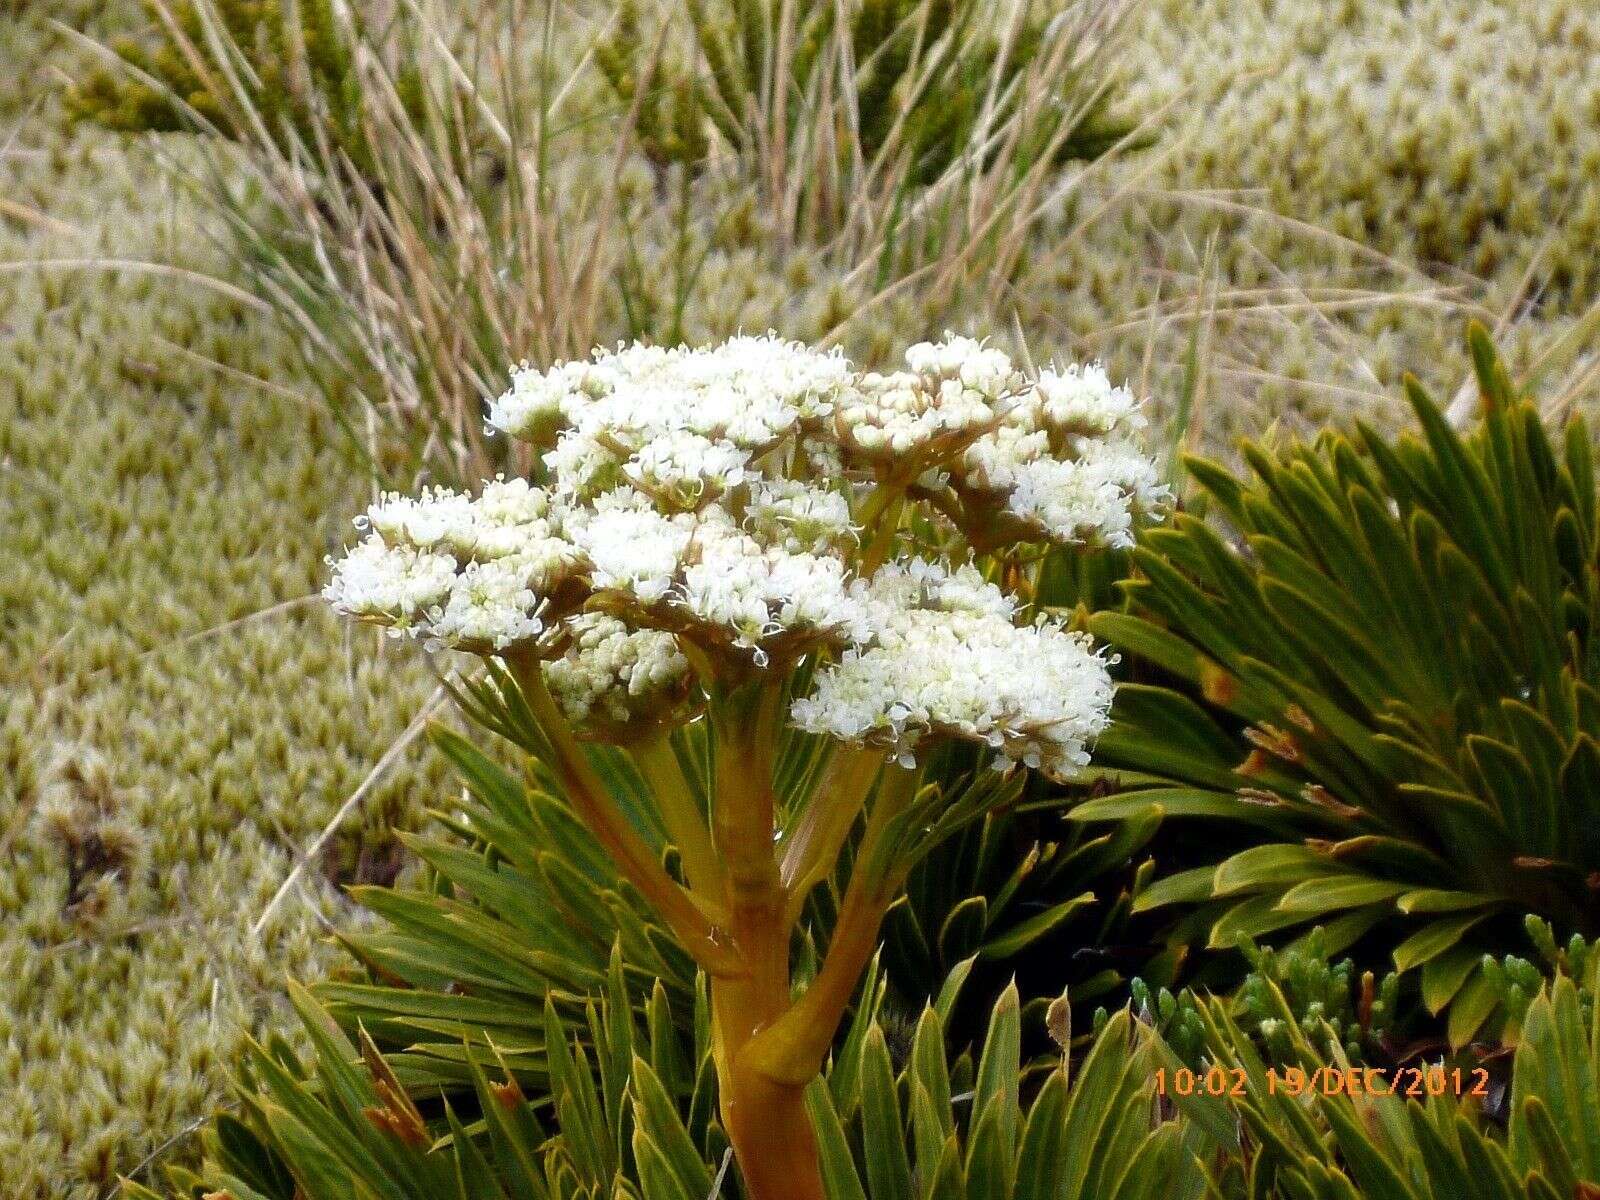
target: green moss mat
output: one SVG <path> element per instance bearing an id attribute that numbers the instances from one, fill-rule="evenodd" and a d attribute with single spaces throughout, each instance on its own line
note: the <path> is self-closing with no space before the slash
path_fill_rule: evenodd
<path id="1" fill-rule="evenodd" d="M 1185 348 L 1202 280 L 1216 290 L 1219 318 L 1209 332 L 1215 367 L 1201 415 L 1203 440 L 1226 447 L 1230 435 L 1280 420 L 1301 429 L 1358 414 L 1410 420 L 1392 399 L 1402 372 L 1413 371 L 1446 397 L 1465 381 L 1459 347 L 1466 313 L 1416 303 L 1374 302 L 1367 292 L 1445 284 L 1492 325 L 1507 317 L 1500 335 L 1512 368 L 1524 367 L 1600 297 L 1600 274 L 1593 251 L 1600 223 L 1600 8 L 1580 0 L 1148 0 L 1131 8 L 1125 59 L 1131 109 L 1152 114 L 1165 106 L 1165 161 L 1138 179 L 1143 196 L 1118 206 L 1037 288 L 1036 321 L 1063 341 L 1099 349 L 1131 367 L 1138 363 L 1137 342 L 1154 330 L 1157 366 Z M 1226 205 L 1248 205 L 1272 216 L 1248 218 L 1224 211 Z M 1142 329 L 1135 315 L 1160 299 L 1165 305 Z M 1325 318 L 1308 311 L 1311 298 L 1327 306 Z"/>
<path id="2" fill-rule="evenodd" d="M 398 646 L 380 665 L 315 603 L 251 618 L 319 587 L 323 555 L 344 537 L 366 486 L 295 370 L 291 346 L 245 306 L 184 278 L 46 268 L 0 271 L 0 878 L 0 1195 L 32 1198 L 93 1196 L 217 1102 L 242 1036 L 277 1024 L 283 974 L 313 974 L 326 956 L 313 908 L 336 920 L 353 919 L 333 885 L 354 878 L 390 878 L 398 863 L 390 828 L 410 822 L 423 793 L 444 786 L 415 748 L 358 808 L 258 938 L 249 930 L 295 862 L 408 723 L 433 683 L 416 658 Z M 0 194 L 14 206 L 0 225 L 0 261 L 119 256 L 218 270 L 186 200 L 118 139 L 85 131 L 69 137 L 39 117 L 23 123 L 0 169 Z"/>

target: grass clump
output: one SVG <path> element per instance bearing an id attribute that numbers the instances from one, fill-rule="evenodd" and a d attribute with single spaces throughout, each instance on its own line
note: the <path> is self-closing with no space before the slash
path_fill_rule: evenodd
<path id="1" fill-rule="evenodd" d="M 1514 6 L 1440 0 L 1401 8 L 1378 0 L 1315 0 L 1311 3 L 1210 0 L 1200 5 L 1164 0 L 1141 13 L 1136 36 L 1143 60 L 1157 65 L 1132 85 L 1142 104 L 1180 90 L 1206 113 L 1205 128 L 1172 167 L 1172 183 L 1236 194 L 1247 188 L 1271 208 L 1431 272 L 1444 281 L 1463 276 L 1495 281 L 1507 292 L 1532 270 L 1524 298 L 1550 313 L 1580 313 L 1600 294 L 1600 282 L 1589 250 L 1600 233 L 1600 202 L 1583 181 L 1600 161 L 1600 137 L 1594 122 L 1600 84 L 1594 61 L 1600 42 L 1600 14 L 1579 0 L 1538 0 Z M 1279 245 L 1260 229 L 1255 245 L 1282 268 L 1294 274 L 1315 247 Z"/>
<path id="2" fill-rule="evenodd" d="M 495 7 L 471 19 L 431 6 L 408 6 L 381 28 L 339 17 L 315 26 L 316 38 L 337 43 L 344 76 L 311 75 L 290 121 L 274 122 L 252 66 L 259 50 L 206 0 L 193 0 L 204 20 L 198 37 L 168 10 L 162 29 L 179 60 L 205 64 L 221 121 L 187 103 L 180 86 L 158 89 L 188 129 L 234 131 L 238 141 L 207 140 L 216 153 L 190 180 L 227 217 L 244 283 L 300 334 L 344 421 L 363 432 L 369 415 L 433 474 L 471 482 L 516 463 L 484 438 L 480 417 L 507 363 L 567 359 L 625 335 L 697 341 L 770 325 L 794 336 L 863 339 L 882 357 L 947 320 L 1012 309 L 998 294 L 1024 257 L 1028 236 L 1068 184 L 1056 171 L 1063 155 L 1091 156 L 1128 143 L 1103 119 L 1117 9 L 1060 15 L 1032 34 L 1020 15 L 983 75 L 962 56 L 961 25 L 932 5 L 910 6 L 869 42 L 879 62 L 900 55 L 913 24 L 939 34 L 906 59 L 872 112 L 935 110 L 957 62 L 966 88 L 987 98 L 975 117 L 946 132 L 936 170 L 891 127 L 869 152 L 863 147 L 850 38 L 818 27 L 804 87 L 789 105 L 802 50 L 783 33 L 794 14 L 754 4 L 740 36 L 772 38 L 775 58 L 740 138 L 703 165 L 670 164 L 651 148 L 658 97 L 683 91 L 658 85 L 652 72 L 669 70 L 663 38 L 645 38 L 620 104 L 595 64 L 617 66 L 622 22 Z M 719 136 L 704 97 L 690 125 L 710 144 Z M 310 49 L 288 45 L 286 61 L 310 60 Z M 336 87 L 338 96 L 313 102 L 316 89 Z M 312 35 L 284 24 L 289 41 Z M 248 205 L 235 184 L 250 179 Z"/>
<path id="3" fill-rule="evenodd" d="M 970 0 L 868 0 L 810 8 L 761 0 L 698 0 L 682 10 L 659 5 L 651 18 L 683 20 L 690 32 L 682 63 L 653 52 L 639 0 L 628 0 L 618 8 L 612 30 L 597 47 L 597 62 L 609 86 L 625 106 L 637 106 L 639 143 L 652 164 L 703 167 L 717 137 L 728 152 L 751 161 L 791 156 L 803 171 L 832 151 L 874 174 L 898 170 L 905 187 L 930 187 L 959 159 L 982 164 L 1010 137 L 1021 143 L 1004 151 L 1024 170 L 1042 153 L 1054 164 L 1098 157 L 1132 132 L 1132 125 L 1109 118 L 1109 73 L 1075 42 L 1087 27 L 1069 19 L 1066 5 L 1011 4 L 999 17 Z M 830 146 L 820 126 L 831 122 L 845 132 Z"/>

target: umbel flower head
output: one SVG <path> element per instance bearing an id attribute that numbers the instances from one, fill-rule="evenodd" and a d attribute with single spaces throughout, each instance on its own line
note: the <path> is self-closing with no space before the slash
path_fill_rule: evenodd
<path id="1" fill-rule="evenodd" d="M 969 565 L 952 574 L 936 565 L 915 559 L 882 567 L 868 586 L 873 634 L 867 645 L 846 650 L 841 660 L 820 672 L 811 694 L 794 701 L 792 715 L 799 728 L 843 740 L 882 746 L 904 765 L 912 765 L 919 744 L 941 734 L 993 747 L 998 768 L 1020 763 L 1050 771 L 1088 763 L 1087 747 L 1105 726 L 1112 696 L 1105 661 L 1093 651 L 1085 634 L 1070 632 L 1042 617 L 1030 624 L 1014 624 L 1012 602 Z"/>
<path id="2" fill-rule="evenodd" d="M 344 614 L 441 646 L 541 663 L 553 695 L 588 735 L 619 741 L 692 710 L 694 697 L 817 657 L 811 690 L 793 699 L 792 720 L 803 729 L 911 760 L 929 739 L 958 737 L 994 748 L 998 762 L 1058 771 L 1082 762 L 1110 707 L 1106 663 L 1083 638 L 1048 618 L 1018 616 L 1024 598 L 1004 592 L 979 570 L 1052 544 L 1128 543 L 1134 520 L 1166 499 L 1153 464 L 1136 445 L 1140 406 L 1096 365 L 1025 377 L 1002 351 L 957 335 L 908 349 L 903 371 L 858 373 L 844 357 L 767 335 L 699 349 L 626 346 L 542 371 L 519 368 L 509 391 L 490 406 L 489 427 L 538 449 L 539 480 L 494 479 L 475 497 L 437 488 L 412 498 L 385 495 L 358 523 L 366 538 L 334 565 L 326 596 Z"/>

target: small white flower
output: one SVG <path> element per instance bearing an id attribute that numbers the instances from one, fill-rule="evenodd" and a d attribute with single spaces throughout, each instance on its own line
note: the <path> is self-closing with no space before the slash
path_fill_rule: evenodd
<path id="1" fill-rule="evenodd" d="M 847 547 L 857 540 L 848 497 L 838 490 L 818 488 L 796 480 L 759 481 L 752 486 L 745 508 L 745 528 L 763 545 L 793 553 L 826 553 Z"/>
<path id="2" fill-rule="evenodd" d="M 856 389 L 841 398 L 834 411 L 834 432 L 847 460 L 854 458 L 872 462 L 917 461 L 918 456 L 940 453 L 945 446 L 958 444 L 994 423 L 997 413 L 989 398 L 950 379 L 928 386 L 923 377 L 908 371 L 885 375 L 873 373 L 863 376 Z"/>
<path id="3" fill-rule="evenodd" d="M 1152 511 L 1170 498 L 1152 460 L 1137 448 L 1127 433 L 1144 424 L 1137 404 L 1126 389 L 1112 387 L 1102 367 L 1093 364 L 1044 373 L 1034 387 L 1008 408 L 998 424 L 968 445 L 953 468 L 952 483 L 982 520 L 1002 513 L 1015 522 L 1013 535 L 1062 543 L 1099 542 L 1115 546 L 1131 544 L 1134 515 Z"/>
<path id="4" fill-rule="evenodd" d="M 416 498 L 396 493 L 384 493 L 378 502 L 355 520 L 357 528 L 371 531 L 392 544 L 405 544 L 418 549 L 427 549 L 438 545 L 451 546 L 466 539 L 472 520 L 470 497 L 442 487 L 426 489 Z"/>
<path id="5" fill-rule="evenodd" d="M 714 441 L 699 434 L 681 430 L 674 430 L 646 442 L 633 456 L 623 470 L 634 486 L 647 493 L 661 506 L 673 511 L 693 511 L 715 500 L 728 490 L 744 483 L 750 455 L 730 442 Z"/>
<path id="6" fill-rule="evenodd" d="M 425 610 L 447 599 L 456 574 L 457 564 L 453 557 L 404 545 L 392 547 L 375 534 L 359 544 L 341 560 L 329 560 L 334 575 L 322 594 L 338 612 L 359 618 L 404 627 L 417 619 Z"/>
<path id="7" fill-rule="evenodd" d="M 568 519 L 566 531 L 591 562 L 594 587 L 629 594 L 648 606 L 666 597 L 677 579 L 686 550 L 702 522 L 691 514 L 662 515 L 643 494 L 624 490 L 607 494 L 595 507 L 578 510 Z"/>
<path id="8" fill-rule="evenodd" d="M 531 584 L 543 581 L 545 573 L 543 564 L 514 556 L 469 564 L 453 581 L 447 601 L 428 610 L 425 622 L 419 622 L 416 633 L 447 645 L 486 646 L 499 650 L 534 641 L 543 630 L 541 596 Z"/>
<path id="9" fill-rule="evenodd" d="M 523 440 L 542 445 L 551 443 L 559 431 L 570 423 L 576 410 L 583 401 L 595 399 L 609 392 L 611 381 L 604 367 L 590 362 L 563 363 L 541 374 L 525 364 L 513 372 L 511 389 L 491 403 L 487 426 Z"/>
<path id="10" fill-rule="evenodd" d="M 370 532 L 343 560 L 331 561 L 335 574 L 324 594 L 338 611 L 443 645 L 501 650 L 535 640 L 542 629 L 541 614 L 551 596 L 588 568 L 582 550 L 554 531 L 555 512 L 549 494 L 520 480 L 496 479 L 475 499 L 438 487 L 414 499 L 386 495 L 356 524 Z"/>
<path id="11" fill-rule="evenodd" d="M 953 571 L 940 564 L 913 558 L 885 564 L 872 578 L 866 595 L 879 624 L 893 623 L 899 613 L 916 609 L 1012 619 L 1016 607 L 1014 599 L 990 582 L 971 564 L 963 564 Z"/>
<path id="12" fill-rule="evenodd" d="M 565 653 L 543 665 L 550 691 L 570 720 L 591 732 L 619 736 L 627 727 L 641 723 L 658 724 L 673 718 L 690 677 L 690 665 L 671 633 L 634 629 L 609 614 L 587 613 L 570 618 L 562 627 L 569 640 Z"/>
<path id="13" fill-rule="evenodd" d="M 710 527 L 699 530 L 672 602 L 694 620 L 730 636 L 733 645 L 753 651 L 765 650 L 764 643 L 780 639 L 807 638 L 858 640 L 866 632 L 867 609 L 852 584 L 847 565 L 837 557 L 765 548 L 747 535 L 727 527 Z"/>
<path id="14" fill-rule="evenodd" d="M 1098 541 L 1113 546 L 1131 546 L 1133 514 L 1153 508 L 1166 500 L 1169 489 L 1160 481 L 1154 463 L 1125 443 L 1090 441 L 1083 444 L 1080 458 L 1072 459 L 1043 458 L 1017 466 L 1006 507 L 1013 515 L 1036 528 L 1042 537 L 1062 542 Z"/>
<path id="15" fill-rule="evenodd" d="M 1020 381 L 1008 356 L 998 349 L 986 347 L 979 341 L 947 332 L 943 340 L 937 343 L 923 342 L 910 346 L 905 355 L 907 366 L 912 372 L 934 381 L 958 383 L 961 388 L 993 403 L 1019 386 Z"/>
<path id="16" fill-rule="evenodd" d="M 1035 385 L 1033 399 L 1037 402 L 1043 423 L 1054 432 L 1105 436 L 1117 432 L 1127 433 L 1143 427 L 1146 422 L 1132 393 L 1125 387 L 1113 386 L 1103 366 L 1096 362 L 1088 364 L 1072 364 L 1065 371 L 1047 370 L 1041 373 Z"/>

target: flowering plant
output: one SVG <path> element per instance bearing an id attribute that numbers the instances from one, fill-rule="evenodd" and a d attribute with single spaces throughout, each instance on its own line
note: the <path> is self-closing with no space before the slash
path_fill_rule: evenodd
<path id="1" fill-rule="evenodd" d="M 859 373 L 843 358 L 770 337 L 742 337 L 702 350 L 630 346 L 541 372 L 523 368 L 489 413 L 489 427 L 531 445 L 541 480 L 496 478 L 475 497 L 439 489 L 415 497 L 385 496 L 357 522 L 367 536 L 335 566 L 326 597 L 350 617 L 490 659 L 489 680 L 473 689 L 475 713 L 549 765 L 572 808 L 709 977 L 722 1119 L 753 1197 L 817 1198 L 824 1192 L 802 1092 L 818 1071 L 907 871 L 946 831 L 980 813 L 994 790 L 975 786 L 953 797 L 922 775 L 939 742 L 979 743 L 1002 771 L 1024 765 L 1058 777 L 1082 765 L 1110 710 L 1108 664 L 1084 636 L 1030 603 L 1032 569 L 1050 545 L 1126 544 L 1134 519 L 1165 499 L 1153 465 L 1137 448 L 1138 404 L 1096 365 L 1024 376 L 1000 350 L 952 335 L 910 348 L 901 372 Z M 835 931 L 817 974 L 800 988 L 791 977 L 790 938 L 809 889 L 832 874 L 857 822 L 864 822 Z M 618 746 L 638 767 L 683 867 L 676 877 L 626 816 L 584 743 Z M 781 768 L 779 748 L 802 740 L 804 769 Z"/>

